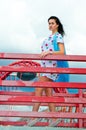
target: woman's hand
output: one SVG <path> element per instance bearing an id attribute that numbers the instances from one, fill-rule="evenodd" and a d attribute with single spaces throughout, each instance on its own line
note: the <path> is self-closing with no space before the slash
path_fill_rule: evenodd
<path id="1" fill-rule="evenodd" d="M 37 73 L 37 77 L 40 78 L 40 73 Z"/>
<path id="2" fill-rule="evenodd" d="M 42 52 L 40 57 L 43 58 L 48 55 L 52 54 L 52 51 L 45 51 L 43 52 Z"/>

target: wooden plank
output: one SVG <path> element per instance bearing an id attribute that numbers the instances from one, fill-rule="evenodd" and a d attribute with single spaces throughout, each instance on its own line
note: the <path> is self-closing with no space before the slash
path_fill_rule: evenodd
<path id="1" fill-rule="evenodd" d="M 86 104 L 86 98 L 73 98 L 59 97 L 51 97 L 53 96 L 49 97 L 43 96 L 42 97 L 32 96 L 8 96 L 7 99 L 5 95 L 5 97 L 0 96 L 0 102 L 4 102 L 4 103 L 9 101 L 10 102 L 23 102 L 21 103 L 25 102 L 23 103 L 27 102 L 31 102 L 36 103 L 36 102 L 47 103 L 52 103 L 50 102 L 57 103 L 66 103 L 73 104 L 71 103 L 76 104 L 74 103 L 79 104 Z"/>
<path id="2" fill-rule="evenodd" d="M 5 95 L 18 96 L 34 96 L 35 94 L 35 92 L 21 92 L 23 91 L 18 92 L 14 91 L 16 92 L 12 91 L 0 91 L 0 95 L 4 95 L 5 97 Z"/>
<path id="3" fill-rule="evenodd" d="M 45 67 L 47 68 L 43 67 L 45 68 L 41 67 L 35 67 L 31 66 L 27 67 L 19 66 L 21 67 L 7 66 L 0 66 L 0 72 L 31 72 L 44 73 L 60 73 L 73 74 L 86 74 L 86 68 L 59 68 Z"/>
<path id="4" fill-rule="evenodd" d="M 0 101 L 0 105 L 13 105 L 17 106 L 15 105 L 28 106 L 33 106 L 35 104 L 32 102 L 14 102 L 10 101 L 12 102 L 8 101 L 6 102 Z M 78 104 L 74 103 L 76 104 L 72 103 L 74 104 L 64 103 L 55 103 L 55 106 L 59 107 L 63 106 L 67 106 L 71 107 L 69 106 L 74 107 L 78 107 Z M 41 103 L 40 107 L 41 106 L 48 106 L 48 103 Z M 86 106 L 85 104 L 84 106 Z"/>
<path id="5" fill-rule="evenodd" d="M 0 53 L 0 59 L 20 59 L 25 60 L 23 59 L 27 60 L 58 60 L 56 59 L 61 60 L 75 61 L 84 61 L 82 62 L 86 61 L 86 56 L 84 55 L 58 55 L 58 58 L 57 55 L 53 55 L 53 57 L 49 56 L 46 56 L 46 58 L 41 58 L 43 59 L 40 58 L 40 54 L 33 54 L 19 53 Z"/>
<path id="6" fill-rule="evenodd" d="M 73 119 L 71 118 L 78 119 L 86 119 L 86 113 L 75 113 L 65 112 L 67 113 L 61 112 L 33 112 L 35 111 L 30 112 L 18 111 L 0 111 L 0 116 L 3 117 L 30 117 L 34 118 L 32 117 L 37 118 L 35 117 L 40 118 L 68 118 Z"/>
<path id="7" fill-rule="evenodd" d="M 37 81 L 33 82 L 35 81 L 26 81 L 18 80 L 20 81 L 6 80 L 0 80 L 0 86 L 2 86 L 6 87 L 4 86 L 8 87 L 6 86 L 11 87 L 32 87 L 30 88 L 35 87 L 41 87 L 45 88 L 43 87 L 48 88 L 53 88 L 57 87 L 66 88 L 73 88 L 76 89 L 74 88 L 79 88 L 83 89 L 86 88 L 86 83 L 76 82 L 46 82 L 48 83 L 44 82 L 39 81 L 41 82 Z"/>
<path id="8" fill-rule="evenodd" d="M 63 103 L 64 102 L 64 98 L 62 96 L 61 98 L 55 97 L 48 97 L 44 96 L 40 97 L 32 96 L 8 96 L 7 99 L 5 95 L 5 97 L 1 96 L 0 97 L 0 101 L 7 102 L 7 101 L 14 102 L 35 102 L 33 103 L 38 102 L 47 102 L 45 103 L 54 102 L 55 103 L 56 102 L 60 103 L 61 101 Z"/>
<path id="9" fill-rule="evenodd" d="M 34 96 L 35 94 L 35 92 L 21 92 L 23 91 L 18 92 L 14 91 L 16 92 L 12 91 L 0 91 L 0 95 L 8 95 L 21 96 Z M 76 94 L 62 93 L 53 93 L 53 96 L 66 97 L 78 97 L 79 95 L 80 94 Z M 85 98 L 85 96 L 86 94 L 83 94 Z M 43 95 L 45 95 L 44 93 Z"/>
<path id="10" fill-rule="evenodd" d="M 10 125 L 13 126 L 11 125 L 18 126 L 22 126 L 27 125 L 27 122 L 25 121 L 0 121 L 0 125 L 4 125 L 5 126 Z M 71 128 L 75 127 L 78 127 L 78 123 L 66 123 L 62 122 L 58 124 L 58 127 L 71 127 L 69 128 L 73 127 Z M 44 127 L 49 125 L 49 122 L 38 122 L 34 125 L 37 127 L 37 126 L 41 126 Z"/>
<path id="11" fill-rule="evenodd" d="M 8 125 L 12 126 L 10 125 L 17 126 L 23 126 L 28 124 L 24 121 L 20 122 L 21 121 L 0 121 L 0 125 L 7 126 Z"/>

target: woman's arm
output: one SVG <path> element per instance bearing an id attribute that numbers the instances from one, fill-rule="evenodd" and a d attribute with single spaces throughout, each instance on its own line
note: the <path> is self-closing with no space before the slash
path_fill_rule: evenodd
<path id="1" fill-rule="evenodd" d="M 53 54 L 58 54 L 58 55 L 62 54 L 60 55 L 64 54 L 64 44 L 59 42 L 58 44 L 59 46 L 59 51 L 45 51 L 41 53 L 41 58 L 42 58 L 48 55 Z"/>
<path id="2" fill-rule="evenodd" d="M 59 51 L 52 51 L 52 54 L 64 54 L 65 53 L 64 44 L 59 42 L 58 44 L 59 48 Z"/>

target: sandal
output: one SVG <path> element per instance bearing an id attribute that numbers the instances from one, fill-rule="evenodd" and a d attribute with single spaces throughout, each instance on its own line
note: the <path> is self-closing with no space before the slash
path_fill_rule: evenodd
<path id="1" fill-rule="evenodd" d="M 54 120 L 51 120 L 49 124 L 50 127 L 52 127 L 56 126 L 58 126 L 56 125 L 60 123 L 62 119 L 58 119 Z"/>
<path id="2" fill-rule="evenodd" d="M 30 118 L 21 118 L 17 121 L 30 121 Z"/>
<path id="3" fill-rule="evenodd" d="M 41 121 L 41 118 L 37 118 L 35 119 L 30 119 L 30 121 L 27 121 L 27 126 L 34 126 L 37 122 Z"/>

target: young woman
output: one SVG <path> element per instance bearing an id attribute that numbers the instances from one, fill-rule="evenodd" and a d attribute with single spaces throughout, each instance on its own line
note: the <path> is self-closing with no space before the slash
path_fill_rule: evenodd
<path id="1" fill-rule="evenodd" d="M 59 19 L 55 16 L 51 16 L 48 20 L 48 22 L 49 30 L 51 31 L 51 35 L 46 39 L 43 42 L 41 46 L 41 51 L 42 51 L 40 55 L 41 57 L 42 58 L 47 56 L 48 55 L 63 55 L 64 53 L 64 44 L 63 37 L 65 33 L 64 32 L 63 26 Z M 42 73 L 41 75 L 40 73 L 39 80 L 39 81 L 46 82 L 51 82 L 55 81 L 58 77 L 58 74 L 46 73 Z M 45 91 L 46 96 L 52 96 L 53 89 L 51 88 L 36 88 L 35 92 L 35 96 L 42 96 L 42 92 Z M 41 66 L 44 67 L 56 67 L 57 65 L 57 61 L 52 61 L 42 60 L 41 62 Z M 56 35 L 56 37 L 57 43 L 59 47 L 59 51 L 54 51 L 53 40 L 54 35 Z M 55 111 L 55 107 L 54 103 L 49 103 L 49 109 L 51 112 L 55 112 L 56 110 Z M 33 107 L 33 111 L 38 111 L 40 104 L 41 103 L 35 103 Z M 35 123 L 36 119 L 34 119 L 33 121 L 32 119 L 32 123 L 30 120 L 29 125 L 33 125 Z M 56 121 L 56 120 L 50 125 L 54 126 Z"/>

